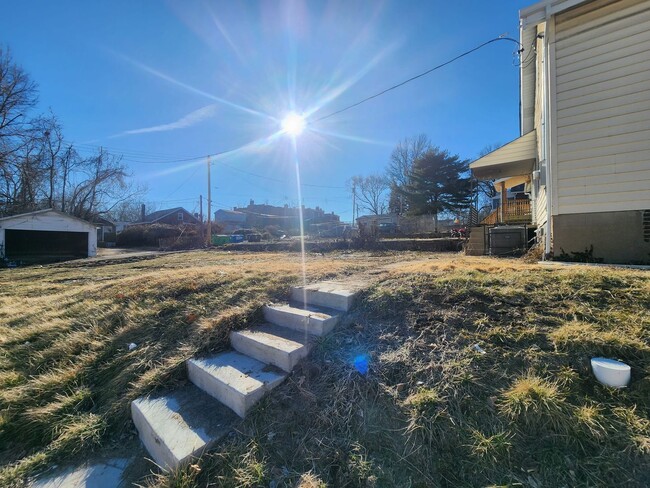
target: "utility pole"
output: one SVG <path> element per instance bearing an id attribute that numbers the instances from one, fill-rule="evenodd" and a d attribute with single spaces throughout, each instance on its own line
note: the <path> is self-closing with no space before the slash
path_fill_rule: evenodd
<path id="1" fill-rule="evenodd" d="M 201 194 L 200 196 L 200 232 L 201 238 L 203 241 L 205 237 L 204 235 L 204 231 L 203 212 L 203 199 Z"/>
<path id="2" fill-rule="evenodd" d="M 208 246 L 212 245 L 211 232 L 211 167 L 210 169 L 211 163 L 210 157 L 208 154 L 207 159 L 207 182 L 208 186 L 207 207 L 207 238 Z"/>

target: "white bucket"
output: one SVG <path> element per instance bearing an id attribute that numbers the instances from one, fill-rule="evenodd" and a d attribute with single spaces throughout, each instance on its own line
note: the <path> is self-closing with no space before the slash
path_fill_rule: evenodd
<path id="1" fill-rule="evenodd" d="M 591 363 L 592 369 L 595 376 L 598 381 L 607 386 L 619 388 L 625 387 L 629 384 L 631 377 L 631 367 L 625 363 L 611 359 L 605 358 L 592 358 Z"/>

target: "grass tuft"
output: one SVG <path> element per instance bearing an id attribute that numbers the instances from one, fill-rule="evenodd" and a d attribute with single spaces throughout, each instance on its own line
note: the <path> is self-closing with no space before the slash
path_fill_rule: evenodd
<path id="1" fill-rule="evenodd" d="M 546 379 L 530 372 L 515 380 L 509 389 L 505 390 L 501 395 L 499 406 L 501 412 L 508 417 L 522 422 L 528 425 L 552 425 L 557 430 L 567 431 L 568 423 L 565 414 L 566 410 L 565 397 L 556 381 Z"/>
<path id="2" fill-rule="evenodd" d="M 327 488 L 327 486 L 319 477 L 314 474 L 310 472 L 311 473 L 306 473 L 301 475 L 298 481 L 295 486 L 295 488 Z"/>
<path id="3" fill-rule="evenodd" d="M 602 408 L 594 404 L 590 404 L 588 405 L 582 405 L 576 408 L 574 414 L 578 429 L 581 429 L 597 439 L 603 438 L 607 433 L 608 428 L 606 426 L 607 418 L 603 415 Z"/>
<path id="4" fill-rule="evenodd" d="M 434 415 L 438 412 L 439 408 L 443 405 L 443 401 L 436 390 L 428 388 L 420 388 L 419 390 L 411 395 L 405 400 L 404 404 L 412 410 L 417 415 L 429 416 Z"/>
<path id="5" fill-rule="evenodd" d="M 508 456 L 513 445 L 512 441 L 514 436 L 511 432 L 506 431 L 500 432 L 490 436 L 484 434 L 478 430 L 473 429 L 471 434 L 473 442 L 470 446 L 473 454 L 483 460 L 490 462 L 496 462 Z"/>

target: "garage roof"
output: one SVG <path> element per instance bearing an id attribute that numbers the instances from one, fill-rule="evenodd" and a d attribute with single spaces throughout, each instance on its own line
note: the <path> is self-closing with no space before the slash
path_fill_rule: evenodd
<path id="1" fill-rule="evenodd" d="M 52 213 L 62 217 L 74 220 L 82 223 L 95 230 L 95 226 L 89 222 L 85 220 L 51 208 L 48 208 L 31 212 L 13 215 L 0 218 L 0 228 L 2 222 L 29 217 L 37 216 L 43 214 Z"/>

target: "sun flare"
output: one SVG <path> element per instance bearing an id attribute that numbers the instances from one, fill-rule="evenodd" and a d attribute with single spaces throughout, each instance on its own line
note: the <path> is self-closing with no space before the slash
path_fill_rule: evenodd
<path id="1" fill-rule="evenodd" d="M 306 124 L 304 117 L 294 112 L 291 112 L 283 119 L 281 124 L 284 132 L 292 136 L 297 136 L 301 134 L 305 128 Z"/>

